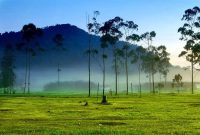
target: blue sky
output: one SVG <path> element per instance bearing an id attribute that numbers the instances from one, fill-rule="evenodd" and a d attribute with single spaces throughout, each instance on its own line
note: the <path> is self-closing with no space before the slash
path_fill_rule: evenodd
<path id="1" fill-rule="evenodd" d="M 181 18 L 183 14 L 186 9 L 191 8 L 195 6 L 200 6 L 200 0 L 0 0 L 0 33 L 7 31 L 19 31 L 23 25 L 31 22 L 35 24 L 39 27 L 43 27 L 52 25 L 59 24 L 69 23 L 77 26 L 83 29 L 86 29 L 86 13 L 91 14 L 92 16 L 93 11 L 97 10 L 101 12 L 99 19 L 102 22 L 107 20 L 116 16 L 120 16 L 126 20 L 132 20 L 139 25 L 139 32 L 142 33 L 148 31 L 155 30 L 157 34 L 154 44 L 158 46 L 159 45 L 163 44 L 167 46 L 168 50 L 171 54 L 171 60 L 172 64 L 179 65 L 183 65 L 187 64 L 184 60 L 177 57 L 181 50 L 184 44 L 179 39 L 180 35 L 177 33 L 177 29 L 182 25 Z"/>

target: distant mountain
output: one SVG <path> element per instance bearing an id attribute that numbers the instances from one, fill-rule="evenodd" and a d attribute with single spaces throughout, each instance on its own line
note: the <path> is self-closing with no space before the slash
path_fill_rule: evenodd
<path id="1" fill-rule="evenodd" d="M 59 25 L 47 27 L 43 28 L 43 36 L 37 39 L 36 39 L 40 44 L 46 51 L 43 53 L 38 52 L 37 56 L 33 58 L 32 66 L 37 67 L 35 68 L 39 67 L 36 65 L 40 65 L 40 68 L 48 68 L 56 64 L 58 60 L 62 63 L 63 63 L 63 66 L 71 66 L 73 67 L 80 63 L 84 62 L 84 51 L 86 51 L 87 50 L 88 34 L 84 31 L 76 27 L 69 24 L 62 24 L 64 25 Z M 0 36 L 0 45 L 3 46 L 9 43 L 15 46 L 18 43 L 24 42 L 22 40 L 22 36 L 21 32 L 8 32 L 10 33 L 5 33 Z M 66 52 L 56 51 L 54 49 L 54 44 L 52 40 L 53 36 L 59 33 L 62 34 L 65 40 L 64 41 L 64 46 L 67 50 Z M 16 66 L 19 68 L 23 68 L 23 65 L 24 61 L 22 52 L 16 52 L 17 58 L 16 60 L 17 64 Z M 93 38 L 97 39 L 97 36 Z"/>
<path id="2" fill-rule="evenodd" d="M 41 30 L 43 30 L 43 34 L 40 38 L 36 39 L 40 44 L 46 51 L 43 53 L 38 52 L 37 56 L 33 57 L 32 66 L 37 69 L 39 64 L 41 68 L 49 68 L 55 65 L 59 61 L 63 66 L 72 67 L 70 68 L 80 67 L 86 65 L 87 60 L 87 56 L 84 52 L 88 49 L 88 41 L 89 37 L 88 33 L 81 29 L 75 26 L 68 24 L 61 24 L 63 25 L 58 25 L 46 27 Z M 8 43 L 14 45 L 14 46 L 19 43 L 23 42 L 22 37 L 22 33 L 20 32 L 11 32 L 7 33 L 7 32 L 0 35 L 0 45 L 3 46 Z M 64 39 L 64 47 L 68 50 L 64 51 L 55 51 L 54 47 L 55 45 L 52 39 L 58 33 L 63 35 Z M 25 67 L 24 66 L 24 55 L 20 52 L 16 52 L 17 55 L 16 60 L 16 67 L 21 68 Z M 92 36 L 92 44 L 94 48 L 99 49 L 100 49 L 99 44 L 99 37 L 95 36 Z M 108 52 L 108 53 L 111 57 L 111 48 Z M 120 45 L 121 43 L 122 42 L 117 43 Z M 107 62 L 110 63 L 112 62 Z"/>

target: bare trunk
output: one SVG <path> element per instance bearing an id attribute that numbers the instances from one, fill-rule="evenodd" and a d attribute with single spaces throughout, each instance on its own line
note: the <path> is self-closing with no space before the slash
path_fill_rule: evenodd
<path id="1" fill-rule="evenodd" d="M 117 58 L 116 47 L 114 44 L 112 47 L 114 59 L 114 66 L 115 80 L 115 95 L 119 94 L 118 93 L 118 69 L 117 60 L 118 62 Z"/>
<path id="2" fill-rule="evenodd" d="M 98 81 L 98 85 L 97 88 L 98 86 L 97 91 L 97 100 L 98 102 L 99 90 L 99 86 L 100 88 L 99 83 Z"/>
<path id="3" fill-rule="evenodd" d="M 141 90 L 141 65 L 139 60 L 139 65 L 138 69 L 139 75 L 139 88 L 140 98 L 142 93 Z"/>
<path id="4" fill-rule="evenodd" d="M 89 35 L 89 48 L 88 61 L 88 68 L 89 78 L 87 79 L 89 79 L 88 83 L 88 87 L 89 93 L 88 92 L 89 96 L 88 94 L 89 98 L 91 95 L 91 35 Z"/>
<path id="5" fill-rule="evenodd" d="M 30 77 L 31 73 L 30 74 L 31 66 L 31 54 L 29 49 L 28 54 L 28 94 L 30 94 L 30 78 L 31 76 Z"/>
<path id="6" fill-rule="evenodd" d="M 104 97 L 105 87 L 105 60 L 104 55 L 105 57 L 105 50 L 103 48 L 103 95 Z"/>
<path id="7" fill-rule="evenodd" d="M 151 76 L 152 74 L 152 86 L 153 94 L 155 94 L 155 90 L 154 77 L 154 71 L 153 73 L 154 66 L 152 62 L 151 68 L 152 72 Z"/>
<path id="8" fill-rule="evenodd" d="M 192 70 L 192 94 L 194 94 L 194 70 L 193 57 L 192 59 L 192 66 L 191 64 Z"/>
<path id="9" fill-rule="evenodd" d="M 161 84 L 161 73 L 159 73 L 159 80 L 160 78 L 159 83 L 160 83 L 158 87 L 159 89 L 159 93 L 160 95 L 161 87 L 162 87 Z"/>
<path id="10" fill-rule="evenodd" d="M 167 75 L 165 75 L 165 87 L 167 84 Z"/>
<path id="11" fill-rule="evenodd" d="M 60 64 L 58 64 L 58 89 L 60 85 Z"/>
<path id="12" fill-rule="evenodd" d="M 26 61 L 25 66 L 25 74 L 24 87 L 24 95 L 26 92 L 27 82 L 28 68 L 28 49 L 26 47 L 26 57 L 25 55 L 26 59 L 25 63 Z"/>
<path id="13" fill-rule="evenodd" d="M 128 85 L 129 78 L 128 75 L 128 57 L 127 50 L 126 48 L 125 56 L 125 60 L 126 74 L 126 92 L 127 90 L 126 94 L 128 95 L 129 88 Z"/>
<path id="14" fill-rule="evenodd" d="M 153 90 L 153 94 L 155 94 L 155 85 L 154 78 L 154 74 L 152 74 L 152 84 Z"/>
<path id="15" fill-rule="evenodd" d="M 151 76 L 151 72 L 149 70 L 149 85 L 150 93 L 152 93 L 152 83 Z"/>
<path id="16" fill-rule="evenodd" d="M 131 82 L 131 91 L 133 95 L 133 84 Z"/>
<path id="17" fill-rule="evenodd" d="M 118 73 L 117 60 L 116 53 L 114 57 L 115 57 L 115 61 L 114 59 L 115 63 L 114 62 L 115 65 L 115 92 L 116 90 L 115 95 L 119 94 L 118 93 Z"/>

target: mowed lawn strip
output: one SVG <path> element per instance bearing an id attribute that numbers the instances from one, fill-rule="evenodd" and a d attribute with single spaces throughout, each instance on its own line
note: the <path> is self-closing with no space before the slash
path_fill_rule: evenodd
<path id="1" fill-rule="evenodd" d="M 100 97 L 97 102 L 97 98 L 78 97 L 50 96 L 34 96 L 22 97 L 12 96 L 0 97 L 0 134 L 17 134 L 21 135 L 26 134 L 33 134 L 31 135 L 40 134 L 60 134 L 79 134 L 83 135 L 92 134 L 143 134 L 192 134 L 200 134 L 200 95 L 174 95 L 164 94 L 162 95 L 145 95 L 141 98 L 135 96 L 107 97 L 110 104 L 106 105 L 100 104 Z M 87 101 L 88 105 L 84 106 Z"/>

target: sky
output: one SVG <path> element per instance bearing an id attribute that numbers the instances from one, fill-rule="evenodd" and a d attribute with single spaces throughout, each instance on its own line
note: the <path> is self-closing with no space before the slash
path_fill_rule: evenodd
<path id="1" fill-rule="evenodd" d="M 178 28 L 182 26 L 184 22 L 180 21 L 185 10 L 189 8 L 193 8 L 195 6 L 200 6 L 200 0 L 0 0 L 0 33 L 12 31 L 19 31 L 24 24 L 33 23 L 38 27 L 43 27 L 58 24 L 64 24 L 69 23 L 78 27 L 82 29 L 86 30 L 86 14 L 90 14 L 92 17 L 93 11 L 100 11 L 99 21 L 103 22 L 116 16 L 120 16 L 125 20 L 131 20 L 139 25 L 139 33 L 142 33 L 153 30 L 156 31 L 157 35 L 153 43 L 156 46 L 162 45 L 166 45 L 168 50 L 171 55 L 170 58 L 171 58 L 170 62 L 174 65 L 186 66 L 190 64 L 183 59 L 185 58 L 179 58 L 178 54 L 183 50 L 184 42 L 179 40 L 180 34 L 176 32 Z M 146 45 L 140 44 L 144 46 Z"/>

